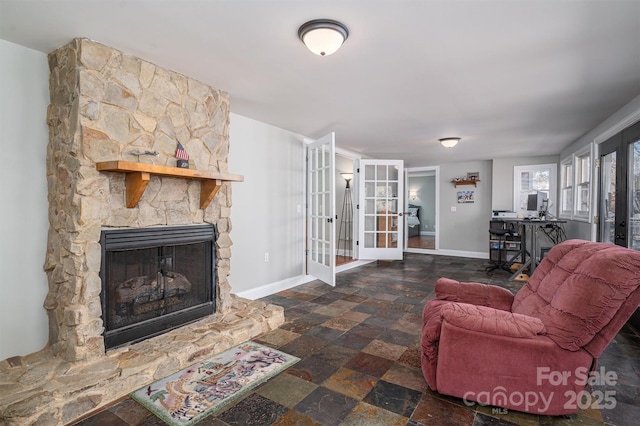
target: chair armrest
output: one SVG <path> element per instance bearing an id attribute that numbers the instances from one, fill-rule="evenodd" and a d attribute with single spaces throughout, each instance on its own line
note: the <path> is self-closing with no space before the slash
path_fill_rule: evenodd
<path id="1" fill-rule="evenodd" d="M 540 319 L 521 314 L 513 313 L 502 310 L 462 303 L 449 303 L 442 307 L 440 314 L 442 319 L 460 328 L 472 331 L 494 335 L 516 338 L 530 338 L 547 333 L 545 327 Z"/>
<path id="2" fill-rule="evenodd" d="M 499 286 L 476 283 L 465 283 L 447 278 L 439 278 L 435 285 L 435 289 L 436 299 L 455 302 L 468 303 L 474 305 L 485 306 L 506 311 L 511 311 L 511 307 L 515 296 L 509 291 Z"/>

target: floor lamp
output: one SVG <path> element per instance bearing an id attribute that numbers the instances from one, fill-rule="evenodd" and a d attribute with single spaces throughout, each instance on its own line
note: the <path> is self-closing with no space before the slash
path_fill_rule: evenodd
<path id="1" fill-rule="evenodd" d="M 352 241 L 353 209 L 350 182 L 353 177 L 353 173 L 341 173 L 341 176 L 345 179 L 346 183 L 341 219 L 338 236 L 338 242 L 336 255 L 340 255 L 342 247 L 342 256 L 347 257 L 347 253 L 350 253 L 352 249 Z"/>

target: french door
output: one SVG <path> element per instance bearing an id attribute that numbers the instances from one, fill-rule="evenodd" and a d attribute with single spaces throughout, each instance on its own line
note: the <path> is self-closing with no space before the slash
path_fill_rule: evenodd
<path id="1" fill-rule="evenodd" d="M 360 259 L 381 259 L 398 260 L 403 258 L 404 238 L 404 226 L 402 213 L 404 209 L 404 176 L 402 160 L 359 160 L 357 168 L 358 175 L 359 197 L 358 208 L 359 222 L 358 239 Z"/>
<path id="2" fill-rule="evenodd" d="M 332 133 L 307 145 L 307 192 L 308 196 L 307 251 L 308 273 L 331 286 L 335 286 L 335 217 L 335 134 Z"/>
<path id="3" fill-rule="evenodd" d="M 600 169 L 599 214 L 599 225 L 598 240 L 640 250 L 640 122 L 631 126 L 599 145 Z"/>

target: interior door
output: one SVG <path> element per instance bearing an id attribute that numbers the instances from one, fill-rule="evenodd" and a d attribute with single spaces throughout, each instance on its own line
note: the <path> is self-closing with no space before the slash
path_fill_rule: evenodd
<path id="1" fill-rule="evenodd" d="M 358 233 L 359 259 L 381 259 L 398 260 L 403 258 L 404 234 L 403 212 L 404 208 L 404 176 L 402 160 L 359 160 L 357 168 L 359 190 L 358 213 L 360 226 Z"/>
<path id="2" fill-rule="evenodd" d="M 629 143 L 629 155 L 630 159 L 629 166 L 628 193 L 628 201 L 629 223 L 627 238 L 629 248 L 636 250 L 640 250 L 640 135 L 636 134 L 634 142 Z"/>
<path id="3" fill-rule="evenodd" d="M 624 225 L 623 221 L 618 220 L 617 214 L 622 211 L 621 199 L 625 197 L 617 197 L 619 180 L 624 180 L 624 176 L 619 176 L 617 169 L 619 155 L 620 157 L 621 140 L 620 133 L 612 138 L 603 143 L 599 147 L 600 166 L 599 213 L 599 241 L 616 244 L 616 235 L 622 235 L 618 232 Z"/>
<path id="4" fill-rule="evenodd" d="M 631 248 L 640 251 L 640 121 L 599 145 L 600 172 L 598 241 L 607 242 Z M 640 308 L 638 308 L 628 322 L 636 328 L 640 328 Z"/>
<path id="5" fill-rule="evenodd" d="M 335 192 L 335 134 L 332 133 L 307 146 L 307 186 L 308 202 L 307 247 L 308 273 L 332 286 L 335 286 L 335 266 L 336 262 L 335 255 L 335 206 L 334 202 Z"/>
<path id="6" fill-rule="evenodd" d="M 600 169 L 599 210 L 599 241 L 611 243 L 640 250 L 640 123 L 636 123 L 599 145 Z"/>

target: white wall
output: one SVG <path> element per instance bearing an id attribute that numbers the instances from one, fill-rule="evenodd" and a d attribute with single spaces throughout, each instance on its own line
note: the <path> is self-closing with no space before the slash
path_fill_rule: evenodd
<path id="1" fill-rule="evenodd" d="M 493 174 L 494 178 L 492 183 L 492 203 L 491 201 L 492 210 L 502 210 L 513 211 L 513 199 L 514 189 L 513 185 L 514 173 L 514 167 L 516 166 L 559 163 L 559 156 L 538 156 L 536 157 L 518 157 L 493 159 Z M 553 204 L 558 205 L 557 200 Z"/>
<path id="2" fill-rule="evenodd" d="M 440 168 L 440 175 L 439 250 L 446 250 L 457 251 L 470 256 L 478 256 L 484 252 L 488 257 L 488 237 L 489 221 L 491 217 L 491 188 L 492 176 L 491 161 L 473 161 L 475 162 L 452 163 Z M 452 181 L 455 177 L 466 177 L 466 172 L 479 172 L 480 181 L 476 186 L 461 186 L 455 187 Z M 462 204 L 457 202 L 457 192 L 471 190 L 475 191 L 475 202 L 471 204 Z M 451 210 L 455 207 L 455 212 Z"/>
<path id="3" fill-rule="evenodd" d="M 304 137 L 285 130 L 232 113 L 230 117 L 230 139 L 229 172 L 244 175 L 244 182 L 232 184 L 232 204 L 231 213 L 232 229 L 230 236 L 233 241 L 229 281 L 232 287 L 232 292 L 246 296 L 257 296 L 243 293 L 255 288 L 301 277 L 303 273 L 304 233 Z M 269 262 L 265 262 L 265 253 L 269 253 Z"/>
<path id="4" fill-rule="evenodd" d="M 47 55 L 0 39 L 0 144 L 3 160 L 0 166 L 0 199 L 4 200 L 0 214 L 0 360 L 37 351 L 46 344 L 48 337 L 48 321 L 43 305 L 48 289 L 46 275 L 43 270 L 46 249 L 48 228 L 48 214 L 46 168 L 46 148 L 48 141 L 48 131 L 46 123 L 46 112 L 49 101 Z"/>

